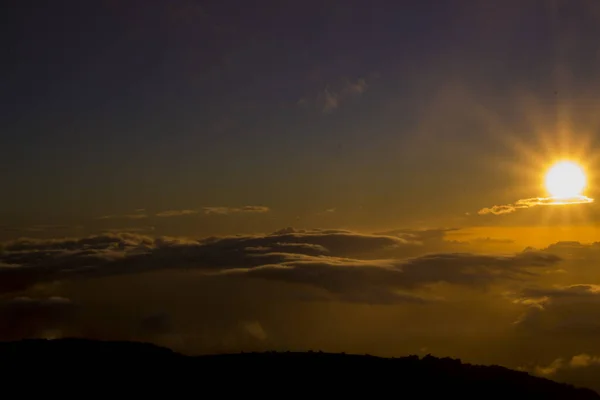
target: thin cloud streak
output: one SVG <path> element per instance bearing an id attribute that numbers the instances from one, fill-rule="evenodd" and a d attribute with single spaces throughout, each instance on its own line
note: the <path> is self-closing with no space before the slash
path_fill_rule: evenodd
<path id="1" fill-rule="evenodd" d="M 569 360 L 565 360 L 561 358 L 555 360 L 547 366 L 537 366 L 532 370 L 535 374 L 548 377 L 554 375 L 562 369 L 572 369 L 585 368 L 594 365 L 600 365 L 600 357 L 582 353 L 574 356 Z"/>
<path id="2" fill-rule="evenodd" d="M 145 214 L 127 214 L 125 215 L 107 215 L 96 218 L 100 220 L 113 219 L 143 219 L 149 217 Z"/>
<path id="3" fill-rule="evenodd" d="M 314 100 L 312 99 L 302 98 L 296 103 L 301 106 L 305 106 L 310 103 L 314 103 L 317 109 L 319 109 L 322 113 L 327 114 L 331 113 L 338 109 L 347 99 L 360 96 L 368 89 L 369 85 L 365 78 L 360 78 L 355 81 L 346 81 L 334 88 L 329 85 L 323 90 L 319 92 Z"/>
<path id="4" fill-rule="evenodd" d="M 584 196 L 574 196 L 576 197 L 564 198 L 548 197 L 544 198 L 540 197 L 536 198 L 523 199 L 519 200 L 514 203 L 505 205 L 494 205 L 494 206 L 481 209 L 478 212 L 479 215 L 488 215 L 486 214 L 500 215 L 513 213 L 519 209 L 525 209 L 537 206 L 553 206 L 562 205 L 581 204 L 592 203 L 594 199 Z"/>
<path id="5" fill-rule="evenodd" d="M 171 217 L 182 216 L 198 214 L 198 210 L 191 210 L 186 209 L 182 210 L 169 210 L 157 213 L 156 216 L 159 217 Z"/>
<path id="6" fill-rule="evenodd" d="M 223 215 L 235 214 L 244 213 L 265 213 L 270 211 L 270 208 L 265 206 L 245 206 L 240 208 L 234 207 L 204 207 L 203 209 L 204 213 L 208 215 L 212 214 Z"/>
<path id="7" fill-rule="evenodd" d="M 270 211 L 270 208 L 265 206 L 258 206 L 248 205 L 241 207 L 234 207 L 218 206 L 204 207 L 200 209 L 195 209 L 167 210 L 159 212 L 153 215 L 155 217 L 164 218 L 196 215 L 202 213 L 206 215 L 224 215 L 248 213 L 266 213 Z M 134 214 L 114 215 L 107 215 L 96 218 L 99 220 L 118 219 L 140 219 L 149 218 L 144 209 L 138 209 Z"/>

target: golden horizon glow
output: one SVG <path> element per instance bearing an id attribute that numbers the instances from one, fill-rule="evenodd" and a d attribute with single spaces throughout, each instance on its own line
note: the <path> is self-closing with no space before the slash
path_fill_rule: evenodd
<path id="1" fill-rule="evenodd" d="M 546 189 L 552 198 L 559 199 L 568 199 L 582 196 L 587 183 L 586 175 L 581 166 L 575 162 L 571 161 L 561 161 L 554 164 L 547 172 L 545 178 L 545 185 Z"/>

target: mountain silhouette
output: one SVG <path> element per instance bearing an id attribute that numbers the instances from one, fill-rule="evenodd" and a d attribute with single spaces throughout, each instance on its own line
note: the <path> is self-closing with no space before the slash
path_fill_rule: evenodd
<path id="1" fill-rule="evenodd" d="M 353 355 L 316 352 L 274 352 L 187 356 L 152 344 L 132 342 L 101 341 L 82 339 L 30 339 L 21 341 L 0 343 L 4 388 L 18 384 L 22 391 L 23 385 L 16 377 L 26 377 L 31 384 L 29 389 L 47 391 L 58 383 L 68 381 L 70 385 L 85 385 L 87 391 L 108 390 L 114 393 L 133 388 L 140 394 L 168 390 L 170 397 L 188 395 L 200 396 L 251 395 L 286 397 L 300 395 L 325 396 L 392 396 L 399 399 L 428 398 L 435 396 L 466 398 L 504 398 L 514 396 L 525 399 L 600 399 L 600 395 L 591 390 L 532 376 L 527 373 L 496 366 L 482 366 L 463 363 L 459 359 L 410 356 L 399 358 L 384 358 L 367 355 Z"/>

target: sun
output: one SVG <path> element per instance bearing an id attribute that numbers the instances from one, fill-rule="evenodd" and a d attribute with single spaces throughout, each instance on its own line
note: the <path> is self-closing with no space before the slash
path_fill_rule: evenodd
<path id="1" fill-rule="evenodd" d="M 586 186 L 586 177 L 582 167 L 576 163 L 571 161 L 562 161 L 553 165 L 548 171 L 545 178 L 545 186 L 550 195 L 554 198 L 563 199 L 581 196 Z"/>

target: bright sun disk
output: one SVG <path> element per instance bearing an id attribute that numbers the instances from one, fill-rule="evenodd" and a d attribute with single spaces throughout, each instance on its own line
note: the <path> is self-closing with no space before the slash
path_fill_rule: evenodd
<path id="1" fill-rule="evenodd" d="M 586 177 L 584 171 L 577 163 L 570 161 L 562 161 L 553 165 L 548 171 L 545 178 L 545 185 L 547 190 L 552 197 L 563 199 L 581 196 L 586 186 Z"/>

